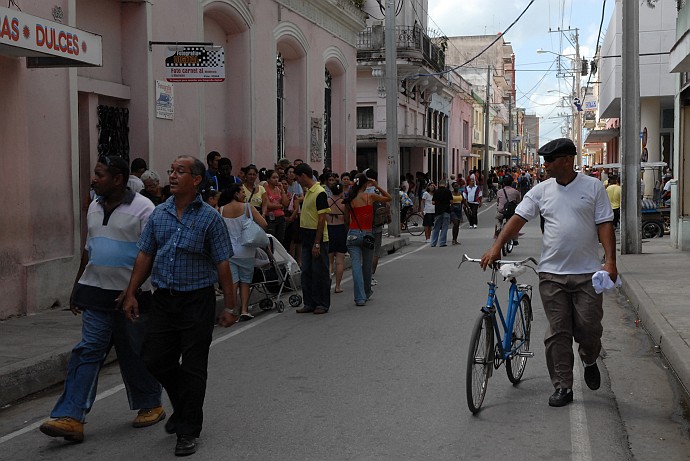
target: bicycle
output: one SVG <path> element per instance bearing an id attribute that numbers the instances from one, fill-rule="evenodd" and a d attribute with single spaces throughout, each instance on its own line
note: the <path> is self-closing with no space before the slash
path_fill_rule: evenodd
<path id="1" fill-rule="evenodd" d="M 491 202 L 496 198 L 497 194 L 497 187 L 495 186 L 491 186 L 490 188 L 489 186 L 488 198 L 488 202 Z"/>
<path id="2" fill-rule="evenodd" d="M 413 212 L 411 208 L 403 221 L 402 230 L 406 231 L 410 234 L 414 236 L 418 236 L 423 234 L 424 230 L 423 223 L 423 214 L 420 212 Z"/>
<path id="3" fill-rule="evenodd" d="M 501 249 L 503 257 L 504 256 L 506 256 L 512 252 L 514 247 L 513 239 L 508 239 L 504 244 Z M 504 219 L 503 220 L 500 227 L 499 226 L 495 226 L 495 235 L 497 238 L 501 231 L 503 226 L 503 225 L 508 221 Z"/>
<path id="4" fill-rule="evenodd" d="M 518 284 L 516 278 L 530 268 L 536 273 L 536 269 L 527 263 L 531 262 L 536 265 L 538 261 L 530 257 L 520 261 L 495 261 L 491 267 L 491 278 L 488 284 L 488 299 L 473 327 L 467 359 L 466 380 L 466 393 L 468 408 L 474 414 L 479 412 L 485 396 L 489 379 L 494 369 L 498 369 L 504 362 L 509 380 L 515 385 L 520 382 L 526 367 L 527 359 L 533 357 L 534 353 L 529 350 L 531 327 L 533 313 L 531 303 L 532 285 Z M 505 317 L 500 306 L 496 291 L 496 280 L 498 272 L 510 281 L 508 310 Z M 481 262 L 481 259 L 473 259 L 464 254 L 458 268 L 465 262 Z M 494 335 L 499 339 L 494 344 Z"/>

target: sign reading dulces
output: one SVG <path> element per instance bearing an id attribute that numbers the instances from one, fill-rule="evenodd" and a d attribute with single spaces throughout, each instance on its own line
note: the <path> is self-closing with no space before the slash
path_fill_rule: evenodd
<path id="1" fill-rule="evenodd" d="M 224 48 L 220 46 L 186 46 L 184 47 L 170 47 L 165 60 L 166 74 L 166 80 L 170 82 L 221 82 L 225 80 L 225 71 Z"/>
<path id="2" fill-rule="evenodd" d="M 27 66 L 32 67 L 102 66 L 102 37 L 85 31 L 4 7 L 0 7 L 0 54 L 9 56 L 28 57 Z"/>

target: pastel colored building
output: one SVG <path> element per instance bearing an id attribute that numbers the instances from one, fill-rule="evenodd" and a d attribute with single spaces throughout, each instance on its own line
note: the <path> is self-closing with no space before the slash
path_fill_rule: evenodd
<path id="1" fill-rule="evenodd" d="M 83 244 L 91 175 L 99 154 L 118 154 L 130 160 L 139 156 L 163 177 L 176 155 L 191 154 L 203 159 L 208 151 L 216 150 L 233 161 L 234 171 L 250 163 L 271 168 L 280 157 L 303 159 L 319 170 L 326 166 L 341 172 L 356 166 L 356 131 L 357 34 L 365 28 L 364 13 L 347 0 L 167 0 L 151 1 L 87 0 L 54 0 L 50 2 L 21 2 L 22 11 L 0 7 L 0 23 L 7 18 L 11 33 L 0 36 L 0 155 L 7 178 L 2 187 L 6 205 L 0 219 L 0 318 L 31 313 L 54 306 L 66 306 Z M 25 28 L 18 23 L 22 13 L 58 32 L 47 37 L 64 57 L 18 46 L 25 35 L 34 38 L 35 23 Z M 73 38 L 78 35 L 91 38 L 85 31 L 101 38 L 102 66 L 80 61 L 97 46 Z M 224 77 L 218 82 L 203 68 L 217 68 L 224 60 Z M 197 77 L 198 82 L 167 82 L 167 78 Z M 17 41 L 12 22 L 17 17 Z M 40 67 L 27 68 L 31 61 Z M 61 27 L 70 31 L 60 35 Z"/>

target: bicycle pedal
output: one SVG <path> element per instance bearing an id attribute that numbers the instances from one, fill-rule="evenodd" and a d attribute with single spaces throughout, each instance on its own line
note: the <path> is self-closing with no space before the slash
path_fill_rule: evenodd
<path id="1" fill-rule="evenodd" d="M 535 352 L 527 351 L 520 351 L 516 354 L 520 357 L 522 357 L 533 358 L 535 354 L 533 353 Z"/>

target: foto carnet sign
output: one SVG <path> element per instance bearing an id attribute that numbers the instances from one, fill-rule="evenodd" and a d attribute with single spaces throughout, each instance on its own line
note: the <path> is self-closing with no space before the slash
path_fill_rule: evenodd
<path id="1" fill-rule="evenodd" d="M 185 46 L 183 47 L 170 47 L 165 60 L 166 74 L 166 80 L 169 82 L 223 82 L 225 79 L 225 71 L 224 48 L 220 46 Z"/>
<path id="2" fill-rule="evenodd" d="M 4 7 L 0 7 L 0 54 L 18 57 L 25 57 L 34 59 L 32 67 L 102 66 L 102 37 L 85 31 Z"/>

